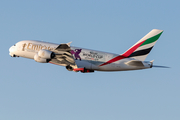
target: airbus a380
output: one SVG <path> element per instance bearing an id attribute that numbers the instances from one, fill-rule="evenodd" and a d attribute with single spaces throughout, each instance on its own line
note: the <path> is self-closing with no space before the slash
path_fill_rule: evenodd
<path id="1" fill-rule="evenodd" d="M 15 57 L 22 57 L 26 58 L 33 59 L 37 62 L 44 63 L 50 63 L 58 65 L 65 66 L 67 70 L 76 72 L 80 71 L 84 73 L 92 72 L 97 71 L 120 71 L 135 70 L 151 68 L 153 67 L 153 61 L 145 61 L 146 58 L 149 53 L 163 32 L 163 30 L 154 29 L 151 31 L 141 39 L 135 44 L 122 54 L 115 54 L 104 52 L 93 50 L 76 47 L 70 46 L 70 43 L 62 44 L 57 44 L 45 42 L 40 41 L 28 40 L 21 41 L 10 47 L 9 51 L 10 56 Z"/>

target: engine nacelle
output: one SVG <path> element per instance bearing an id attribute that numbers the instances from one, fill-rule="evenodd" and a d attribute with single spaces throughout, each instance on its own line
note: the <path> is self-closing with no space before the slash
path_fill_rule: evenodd
<path id="1" fill-rule="evenodd" d="M 66 65 L 66 69 L 69 71 L 73 71 L 73 66 L 72 68 L 69 64 L 67 67 Z"/>
<path id="2" fill-rule="evenodd" d="M 51 51 L 43 49 L 38 52 L 38 56 L 41 58 L 47 59 L 51 59 L 55 57 L 55 53 Z"/>
<path id="3" fill-rule="evenodd" d="M 46 59 L 42 58 L 39 56 L 37 55 L 39 54 L 35 54 L 34 59 L 36 62 L 44 63 L 48 63 L 50 60 L 51 59 Z"/>

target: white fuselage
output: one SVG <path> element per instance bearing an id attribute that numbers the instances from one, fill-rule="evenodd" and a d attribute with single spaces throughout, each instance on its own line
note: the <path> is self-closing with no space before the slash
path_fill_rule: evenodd
<path id="1" fill-rule="evenodd" d="M 115 54 L 103 52 L 87 49 L 76 47 L 72 47 L 71 45 L 72 54 L 74 58 L 75 62 L 78 67 L 79 68 L 83 68 L 95 70 L 100 71 L 116 71 L 133 70 L 150 68 L 151 66 L 152 65 L 148 62 L 146 62 L 142 61 L 143 65 L 144 66 L 133 66 L 126 64 L 129 61 L 136 60 L 133 58 L 125 58 L 111 63 L 106 65 L 100 66 L 102 64 L 120 55 L 116 54 Z M 58 44 L 50 43 L 46 42 L 29 40 L 24 40 L 26 41 L 21 41 L 17 43 L 9 49 L 10 53 L 11 56 L 13 57 L 18 56 L 31 59 L 34 59 L 35 53 L 36 55 L 38 51 L 44 49 L 51 51 L 55 51 L 55 49 L 60 45 Z"/>

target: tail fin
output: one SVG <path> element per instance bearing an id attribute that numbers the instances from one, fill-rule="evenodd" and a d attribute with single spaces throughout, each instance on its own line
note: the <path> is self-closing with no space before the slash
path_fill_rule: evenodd
<path id="1" fill-rule="evenodd" d="M 124 53 L 121 55 L 125 57 L 130 57 L 134 58 L 138 60 L 144 61 L 151 50 L 157 41 L 161 34 L 162 34 L 163 30 L 154 29 L 151 31 L 141 39 L 135 44 Z"/>

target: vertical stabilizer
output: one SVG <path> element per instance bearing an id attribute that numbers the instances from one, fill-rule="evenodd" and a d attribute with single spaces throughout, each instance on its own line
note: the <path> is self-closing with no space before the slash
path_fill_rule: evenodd
<path id="1" fill-rule="evenodd" d="M 159 38 L 163 31 L 163 30 L 154 29 L 151 31 L 141 39 L 134 45 L 124 53 L 121 55 L 125 57 L 130 57 L 134 58 L 138 60 L 144 61 L 151 50 Z"/>

